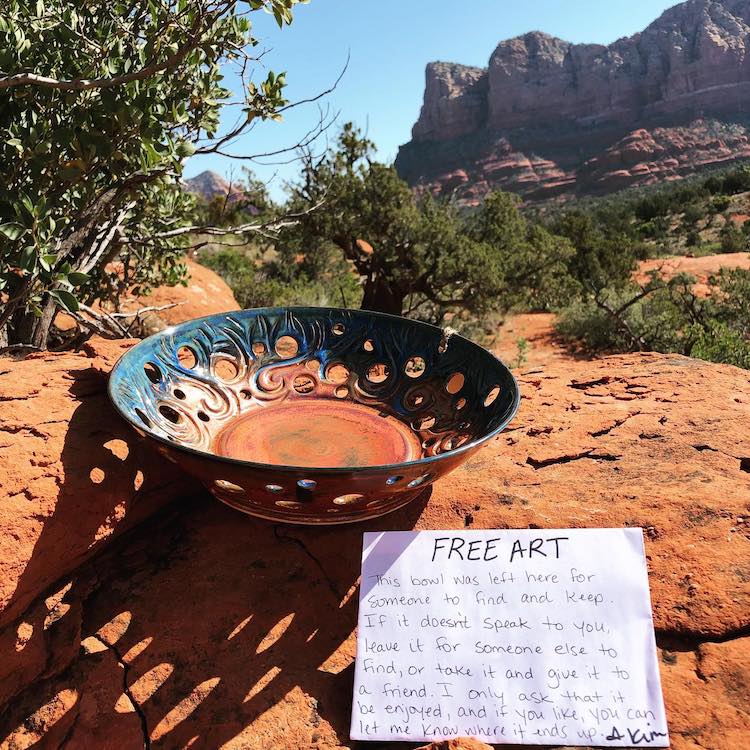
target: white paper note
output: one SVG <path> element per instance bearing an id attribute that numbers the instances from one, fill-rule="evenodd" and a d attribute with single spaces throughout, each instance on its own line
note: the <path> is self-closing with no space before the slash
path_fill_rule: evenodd
<path id="1" fill-rule="evenodd" d="M 641 529 L 609 529 L 368 532 L 364 534 L 351 738 L 356 740 L 427 741 L 470 735 L 491 744 L 520 744 L 665 747 L 669 744 L 659 676 Z"/>

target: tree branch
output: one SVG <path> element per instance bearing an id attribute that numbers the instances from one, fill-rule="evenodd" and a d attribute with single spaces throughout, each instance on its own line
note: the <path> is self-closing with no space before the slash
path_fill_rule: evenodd
<path id="1" fill-rule="evenodd" d="M 46 88 L 71 91 L 84 91 L 92 89 L 110 88 L 145 79 L 170 68 L 177 67 L 200 43 L 201 37 L 195 34 L 189 37 L 188 42 L 171 55 L 161 62 L 155 62 L 140 69 L 127 74 L 106 78 L 60 80 L 28 72 L 0 77 L 0 90 L 21 86 L 30 85 Z"/>
<path id="2" fill-rule="evenodd" d="M 156 233 L 147 238 L 143 237 L 132 238 L 124 237 L 118 240 L 119 244 L 150 244 L 156 240 L 173 238 L 189 234 L 205 234 L 213 236 L 260 234 L 273 234 L 286 227 L 297 225 L 299 220 L 321 207 L 324 203 L 324 199 L 303 211 L 286 214 L 280 217 L 266 222 L 254 223 L 248 223 L 236 226 L 220 227 L 209 225 L 195 225 L 185 226 L 162 232 Z"/>

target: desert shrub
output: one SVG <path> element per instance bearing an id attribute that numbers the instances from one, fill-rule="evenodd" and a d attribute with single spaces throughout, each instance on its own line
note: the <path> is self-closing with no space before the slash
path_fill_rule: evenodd
<path id="1" fill-rule="evenodd" d="M 205 253 L 200 256 L 201 263 L 214 270 L 228 282 L 241 308 L 293 305 L 358 307 L 361 300 L 361 289 L 356 278 L 348 267 L 335 258 L 323 268 L 313 268 L 305 264 L 301 257 L 280 253 L 271 261 L 259 261 L 256 257 L 241 250 L 224 249 L 217 252 Z"/>
<path id="2" fill-rule="evenodd" d="M 747 249 L 748 243 L 748 238 L 746 234 L 731 218 L 727 217 L 724 224 L 721 229 L 719 234 L 722 252 L 727 253 L 741 252 Z"/>
<path id="3" fill-rule="evenodd" d="M 222 61 L 251 62 L 245 50 L 258 42 L 252 35 L 249 14 L 265 10 L 272 12 L 280 24 L 291 22 L 291 9 L 298 0 L 163 0 L 159 2 L 87 0 L 5 0 L 0 11 L 0 165 L 4 177 L 0 189 L 0 345 L 19 343 L 44 348 L 55 311 L 61 306 L 76 314 L 80 302 L 90 303 L 104 296 L 118 296 L 122 276 L 110 273 L 113 261 L 119 261 L 129 282 L 143 286 L 180 280 L 184 273 L 181 254 L 192 205 L 179 186 L 183 161 L 217 132 L 220 106 L 231 94 L 222 84 Z M 269 73 L 263 84 L 247 86 L 243 126 L 256 118 L 275 118 L 283 104 L 284 77 Z"/>
<path id="4" fill-rule="evenodd" d="M 654 277 L 644 288 L 631 283 L 616 289 L 605 289 L 590 299 L 579 299 L 561 311 L 557 326 L 558 332 L 566 339 L 581 342 L 592 351 L 619 351 L 648 350 L 679 353 L 704 359 L 750 368 L 750 271 L 739 269 L 724 269 L 709 280 L 709 296 L 698 297 L 693 290 L 694 279 L 682 274 L 665 283 Z"/>
<path id="5" fill-rule="evenodd" d="M 606 288 L 616 290 L 629 283 L 638 261 L 649 256 L 649 248 L 638 237 L 621 227 L 612 227 L 595 219 L 593 214 L 571 210 L 560 215 L 551 226 L 553 232 L 568 239 L 574 251 L 564 260 L 568 284 L 559 284 L 559 288 L 566 292 L 557 296 L 558 307 L 579 298 L 584 300 Z"/>
<path id="6" fill-rule="evenodd" d="M 691 356 L 713 362 L 735 365 L 750 370 L 750 343 L 747 338 L 743 336 L 727 324 L 716 321 L 709 321 L 705 326 L 701 326 L 688 333 L 694 337 Z"/>
<path id="7" fill-rule="evenodd" d="M 709 205 L 709 209 L 711 213 L 716 214 L 722 213 L 729 208 L 731 201 L 729 196 L 725 195 L 718 195 L 713 197 Z"/>
<path id="8" fill-rule="evenodd" d="M 568 242 L 526 219 L 519 210 L 519 199 L 507 193 L 491 193 L 478 210 L 467 216 L 450 204 L 425 196 L 418 199 L 391 166 L 376 161 L 372 145 L 353 124 L 345 125 L 333 147 L 319 159 L 305 154 L 301 178 L 291 186 L 289 209 L 310 205 L 320 205 L 284 234 L 278 246 L 282 252 L 301 255 L 306 265 L 321 266 L 321 258 L 330 258 L 332 249 L 353 268 L 362 283 L 362 307 L 439 322 L 447 315 L 467 312 L 476 317 L 520 303 L 542 305 L 547 291 L 564 275 L 563 260 L 572 252 Z"/>

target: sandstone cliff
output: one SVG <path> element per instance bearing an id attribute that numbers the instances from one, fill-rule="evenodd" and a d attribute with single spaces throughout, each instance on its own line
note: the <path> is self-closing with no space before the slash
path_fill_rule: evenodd
<path id="1" fill-rule="evenodd" d="M 600 193 L 626 186 L 677 178 L 697 169 L 750 156 L 750 56 L 750 0 L 689 0 L 668 10 L 642 32 L 607 45 L 575 44 L 535 31 L 500 43 L 491 56 L 486 70 L 445 63 L 431 63 L 427 65 L 424 102 L 410 142 L 401 148 L 395 165 L 411 184 L 422 184 L 437 191 L 456 190 L 469 202 L 495 186 L 540 198 L 558 193 Z"/>

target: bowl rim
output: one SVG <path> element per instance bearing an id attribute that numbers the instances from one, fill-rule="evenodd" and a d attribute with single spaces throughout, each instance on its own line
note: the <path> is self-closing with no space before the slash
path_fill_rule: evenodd
<path id="1" fill-rule="evenodd" d="M 118 359 L 108 375 L 107 393 L 110 401 L 122 418 L 136 430 L 169 447 L 201 458 L 219 461 L 230 465 L 257 470 L 293 473 L 314 473 L 318 475 L 343 475 L 374 471 L 389 473 L 413 467 L 428 466 L 471 451 L 497 436 L 514 418 L 520 405 L 521 395 L 518 382 L 509 367 L 492 352 L 460 334 L 451 332 L 450 338 L 457 337 L 495 360 L 508 374 L 515 388 L 515 396 L 505 419 L 489 433 L 458 447 L 433 456 L 429 456 L 406 462 L 346 467 L 319 467 L 272 464 L 229 457 L 190 447 L 176 441 L 169 440 L 156 434 L 147 427 L 136 423 L 119 404 L 113 393 L 114 376 L 123 361 L 133 351 L 149 342 L 171 334 L 181 327 L 240 313 L 283 314 L 288 312 L 297 313 L 355 313 L 390 320 L 405 321 L 411 324 L 427 328 L 444 336 L 445 330 L 433 324 L 383 312 L 354 308 L 319 307 L 313 306 L 278 306 L 276 307 L 246 308 L 218 313 L 191 319 L 170 326 L 143 339 L 123 353 Z"/>

